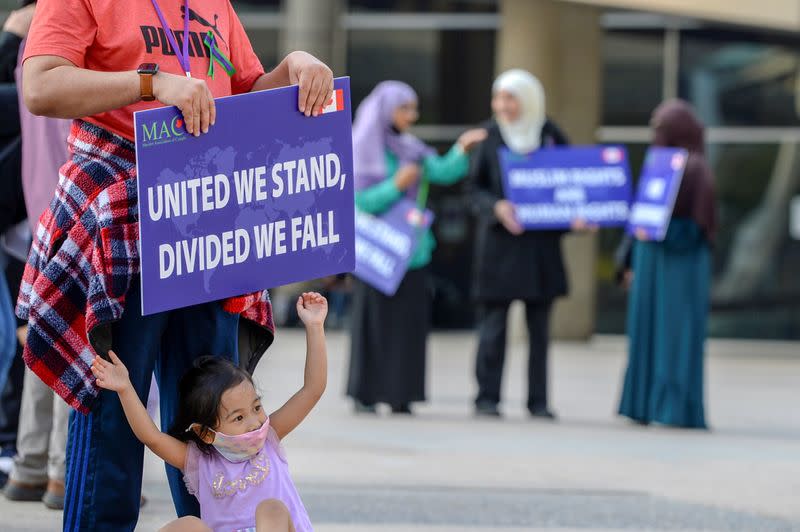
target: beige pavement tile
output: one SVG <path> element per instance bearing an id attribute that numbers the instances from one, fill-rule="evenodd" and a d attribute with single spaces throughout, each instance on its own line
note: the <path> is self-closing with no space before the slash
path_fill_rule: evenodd
<path id="1" fill-rule="evenodd" d="M 318 408 L 285 443 L 293 475 L 302 492 L 319 502 L 329 494 L 363 496 L 368 510 L 371 491 L 386 490 L 410 497 L 422 489 L 433 498 L 447 497 L 455 489 L 472 498 L 476 492 L 522 494 L 550 502 L 593 494 L 621 501 L 602 524 L 588 514 L 581 531 L 613 530 L 615 511 L 637 512 L 624 502 L 637 499 L 730 513 L 753 518 L 782 518 L 800 524 L 800 409 L 791 407 L 800 403 L 800 353 L 796 343 L 710 341 L 706 385 L 708 418 L 714 430 L 707 432 L 690 432 L 654 427 L 635 427 L 614 416 L 625 359 L 625 339 L 603 336 L 588 344 L 556 343 L 552 348 L 551 401 L 561 418 L 557 424 L 531 421 L 524 414 L 526 352 L 520 343 L 510 348 L 504 393 L 504 421 L 478 420 L 472 417 L 474 336 L 462 333 L 432 335 L 429 345 L 429 404 L 417 406 L 414 418 L 354 416 L 344 394 L 348 341 L 344 334 L 330 332 L 330 386 Z M 281 331 L 267 358 L 260 365 L 256 376 L 268 407 L 277 408 L 302 382 L 304 342 L 300 331 Z M 411 513 L 399 522 L 338 524 L 348 515 L 317 519 L 317 532 L 422 532 L 486 531 L 517 532 L 523 528 L 466 527 L 449 524 L 446 506 L 439 515 Z M 142 513 L 137 531 L 154 531 L 174 516 L 162 465 L 152 456 L 147 457 L 144 490 L 150 501 Z M 0 531 L 59 531 L 59 515 L 38 504 L 13 504 L 0 498 Z M 442 521 L 442 526 L 406 524 L 416 519 L 421 523 Z M 620 528 L 632 529 L 620 521 Z"/>

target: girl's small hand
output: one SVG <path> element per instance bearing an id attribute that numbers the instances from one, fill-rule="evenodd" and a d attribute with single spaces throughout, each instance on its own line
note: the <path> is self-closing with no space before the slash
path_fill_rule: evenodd
<path id="1" fill-rule="evenodd" d="M 131 386 L 128 370 L 113 351 L 109 351 L 110 362 L 105 360 L 98 356 L 94 358 L 91 369 L 96 378 L 99 387 L 119 393 Z"/>
<path id="2" fill-rule="evenodd" d="M 301 320 L 306 326 L 323 324 L 328 312 L 328 304 L 326 298 L 315 292 L 304 293 L 298 298 L 297 305 L 297 313 Z"/>

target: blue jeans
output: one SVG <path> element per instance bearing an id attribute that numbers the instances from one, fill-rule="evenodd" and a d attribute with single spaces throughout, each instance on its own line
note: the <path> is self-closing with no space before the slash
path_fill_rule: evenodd
<path id="1" fill-rule="evenodd" d="M 144 449 L 129 426 L 116 393 L 103 390 L 95 406 L 88 416 L 73 412 L 70 419 L 67 454 L 66 495 L 63 523 L 63 531 L 121 532 L 134 530 L 138 517 L 141 491 Z M 112 326 L 112 347 L 127 367 L 132 384 L 141 400 L 146 403 L 153 371 L 159 386 L 162 431 L 168 431 L 176 413 L 178 404 L 177 391 L 180 379 L 196 358 L 205 355 L 226 357 L 236 362 L 238 343 L 238 315 L 226 313 L 218 302 L 214 302 L 148 316 L 141 316 L 139 281 L 137 277 L 126 297 L 126 306 L 123 318 Z M 187 492 L 180 471 L 170 466 L 166 466 L 172 497 L 178 516 L 194 515 L 199 517 L 199 506 L 196 498 Z"/>

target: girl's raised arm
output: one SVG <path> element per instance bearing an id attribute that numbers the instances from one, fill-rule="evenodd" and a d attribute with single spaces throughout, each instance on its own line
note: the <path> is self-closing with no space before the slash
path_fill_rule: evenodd
<path id="1" fill-rule="evenodd" d="M 110 362 L 96 356 L 91 369 L 97 380 L 98 387 L 117 392 L 128 422 L 137 438 L 153 452 L 170 465 L 182 470 L 185 465 L 187 449 L 187 444 L 159 430 L 150 417 L 130 381 L 127 369 L 122 362 L 113 351 L 109 351 Z"/>
<path id="2" fill-rule="evenodd" d="M 328 310 L 327 301 L 320 293 L 303 293 L 299 298 L 297 304 L 297 311 L 306 328 L 307 344 L 307 352 L 303 387 L 282 406 L 270 416 L 270 425 L 281 439 L 297 427 L 310 412 L 321 398 L 327 384 L 327 350 L 324 329 L 324 321 Z"/>

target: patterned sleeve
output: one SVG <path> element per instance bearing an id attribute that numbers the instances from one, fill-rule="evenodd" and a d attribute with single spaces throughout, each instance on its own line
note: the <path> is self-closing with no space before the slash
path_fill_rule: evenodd
<path id="1" fill-rule="evenodd" d="M 200 461 L 202 457 L 201 452 L 195 443 L 189 442 L 187 446 L 186 461 L 183 470 L 183 478 L 188 492 L 193 495 L 197 496 L 199 491 L 199 471 Z"/>

